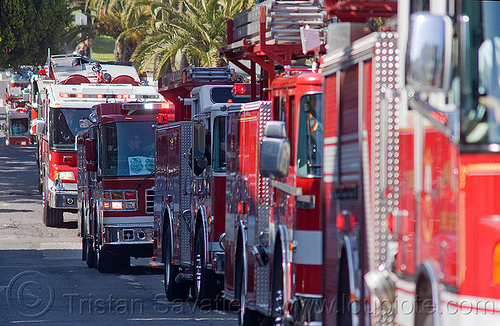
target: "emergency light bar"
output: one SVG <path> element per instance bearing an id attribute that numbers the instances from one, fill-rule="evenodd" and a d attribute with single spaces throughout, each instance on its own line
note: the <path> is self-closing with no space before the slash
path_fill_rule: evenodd
<path id="1" fill-rule="evenodd" d="M 169 102 L 147 102 L 145 103 L 125 103 L 122 105 L 122 109 L 125 110 L 167 110 L 173 107 L 173 103 Z"/>
<path id="2" fill-rule="evenodd" d="M 159 97 L 156 93 L 155 95 L 151 95 L 143 94 L 145 95 L 125 94 L 93 94 L 73 93 L 59 93 L 60 97 L 65 98 L 89 98 L 93 99 L 96 98 L 100 99 L 104 98 L 109 99 L 109 98 L 122 99 L 158 99 Z"/>
<path id="3" fill-rule="evenodd" d="M 240 83 L 236 83 L 238 84 L 234 84 L 232 90 L 232 94 L 236 96 L 239 95 L 251 95 L 251 93 L 250 84 Z"/>

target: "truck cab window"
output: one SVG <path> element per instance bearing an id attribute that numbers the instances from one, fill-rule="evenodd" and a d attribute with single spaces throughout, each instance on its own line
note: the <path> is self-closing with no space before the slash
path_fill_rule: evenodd
<path id="1" fill-rule="evenodd" d="M 80 119 L 88 117 L 90 113 L 90 109 L 77 109 L 53 108 L 50 112 L 51 116 L 50 118 L 51 126 L 49 126 L 50 133 L 50 145 L 52 149 L 61 150 L 75 150 L 75 138 L 78 132 L 87 129 L 80 127 Z"/>
<path id="2" fill-rule="evenodd" d="M 193 171 L 196 175 L 200 175 L 206 167 L 210 164 L 211 158 L 210 138 L 210 134 L 202 123 L 196 122 L 193 129 L 193 146 L 191 155 Z"/>
<path id="3" fill-rule="evenodd" d="M 218 172 L 226 170 L 226 140 L 227 142 L 226 133 L 226 125 L 227 117 L 217 117 L 214 121 L 213 144 L 213 169 Z"/>
<path id="4" fill-rule="evenodd" d="M 500 69 L 500 22 L 497 17 L 500 10 L 500 2 L 491 1 L 487 2 L 480 2 L 480 6 L 481 30 L 477 33 L 480 39 L 477 43 L 477 73 L 478 77 L 477 86 L 477 92 L 478 96 L 476 108 L 469 111 L 462 111 L 463 125 L 462 131 L 465 135 L 465 143 L 500 143 L 500 84 L 497 76 Z"/>
<path id="5" fill-rule="evenodd" d="M 11 137 L 12 136 L 25 136 L 29 134 L 28 131 L 28 119 L 11 119 L 9 124 Z"/>
<path id="6" fill-rule="evenodd" d="M 312 94 L 306 94 L 301 97 L 299 105 L 298 145 L 297 160 L 297 175 L 301 177 L 316 176 L 321 176 L 322 158 L 322 144 L 323 134 L 322 111 L 322 97 L 321 93 L 316 93 Z"/>
<path id="7" fill-rule="evenodd" d="M 151 127 L 151 122 L 143 121 L 137 121 L 135 122 L 116 122 L 103 125 L 102 130 L 103 173 L 106 176 L 120 176 L 147 175 L 154 172 L 154 131 Z"/>

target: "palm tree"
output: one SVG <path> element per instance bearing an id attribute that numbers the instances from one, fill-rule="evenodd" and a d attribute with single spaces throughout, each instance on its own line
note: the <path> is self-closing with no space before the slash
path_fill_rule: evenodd
<path id="1" fill-rule="evenodd" d="M 187 0 L 183 1 L 169 0 L 145 0 L 149 2 L 135 2 L 140 6 L 147 5 L 150 9 L 152 18 L 143 41 L 134 52 L 131 59 L 138 70 L 155 65 L 155 78 L 162 76 L 169 66 L 179 70 L 181 58 L 185 56 L 190 64 L 206 66 L 219 66 L 227 64 L 225 60 L 219 56 L 219 49 L 226 44 L 226 21 L 238 13 L 250 7 L 256 0 Z M 121 34 L 125 35 L 127 31 Z"/>
<path id="2" fill-rule="evenodd" d="M 139 43 L 144 39 L 146 28 L 151 20 L 150 10 L 148 6 L 125 0 L 86 0 L 86 6 L 91 9 L 94 19 L 92 27 L 95 33 L 110 36 L 116 39 L 114 54 L 116 60 L 130 60 L 132 54 Z"/>

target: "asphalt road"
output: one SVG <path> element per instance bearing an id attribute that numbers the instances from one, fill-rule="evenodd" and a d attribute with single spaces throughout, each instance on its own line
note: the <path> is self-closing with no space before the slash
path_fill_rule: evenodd
<path id="1" fill-rule="evenodd" d="M 236 315 L 226 310 L 222 303 L 219 310 L 210 309 L 200 310 L 193 301 L 170 302 L 166 301 L 163 288 L 163 267 L 149 259 L 131 259 L 131 267 L 112 274 L 99 273 L 96 269 L 89 269 L 81 258 L 81 241 L 78 235 L 76 214 L 65 213 L 63 226 L 58 228 L 46 228 L 42 222 L 41 199 L 37 189 L 37 168 L 35 159 L 36 147 L 6 146 L 4 135 L 0 131 L 0 325 L 135 325 L 139 324 L 184 325 L 236 325 Z M 3 93 L 5 89 L 5 75 L 0 73 L 0 124 L 4 123 L 5 115 Z"/>

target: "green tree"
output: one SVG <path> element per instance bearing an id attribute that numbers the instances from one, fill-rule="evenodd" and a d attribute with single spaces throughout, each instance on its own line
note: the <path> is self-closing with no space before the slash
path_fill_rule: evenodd
<path id="1" fill-rule="evenodd" d="M 92 28 L 94 34 L 110 36 L 116 39 L 114 54 L 116 60 L 129 60 L 136 47 L 143 39 L 145 35 L 145 26 L 149 26 L 151 19 L 150 11 L 148 5 L 137 4 L 136 1 L 122 0 L 86 0 L 86 7 L 90 9 L 93 20 Z"/>
<path id="2" fill-rule="evenodd" d="M 183 1 L 167 0 L 136 1 L 136 5 L 143 6 L 147 4 L 151 11 L 151 20 L 146 32 L 146 36 L 132 56 L 132 60 L 137 69 L 144 69 L 155 65 L 155 78 L 162 76 L 169 67 L 178 69 L 182 58 L 186 59 L 190 64 L 208 66 L 219 66 L 227 64 L 224 58 L 219 57 L 219 49 L 226 44 L 227 20 L 236 14 L 250 7 L 256 1 L 250 0 L 187 0 Z"/>
<path id="3" fill-rule="evenodd" d="M 67 0 L 10 0 L 8 1 L 0 1 L 0 67 L 5 68 L 12 67 L 16 67 L 20 65 L 32 65 L 44 63 L 47 55 L 47 49 L 50 47 L 53 53 L 59 53 L 63 38 L 72 21 L 71 9 Z"/>

